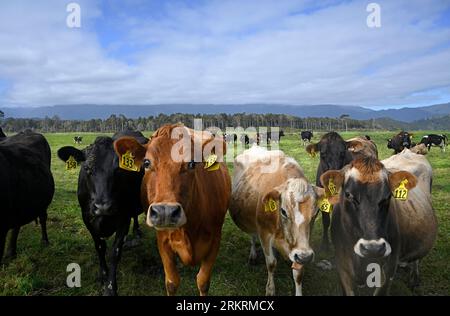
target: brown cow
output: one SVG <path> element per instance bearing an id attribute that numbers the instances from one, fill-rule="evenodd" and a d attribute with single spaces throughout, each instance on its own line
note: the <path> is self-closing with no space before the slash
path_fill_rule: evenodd
<path id="1" fill-rule="evenodd" d="M 353 159 L 355 159 L 363 157 L 372 157 L 378 159 L 378 152 L 376 144 L 371 140 L 366 139 L 368 138 L 362 137 L 356 137 L 346 141 L 348 150 L 352 153 Z"/>
<path id="2" fill-rule="evenodd" d="M 296 295 L 302 295 L 302 279 L 304 271 L 303 265 L 309 263 L 313 258 L 314 253 L 309 244 L 311 225 L 317 213 L 316 201 L 323 196 L 324 190 L 310 184 L 305 177 L 301 168 L 295 160 L 284 155 L 282 151 L 268 151 L 263 148 L 255 146 L 236 157 L 234 165 L 233 188 L 230 206 L 230 213 L 233 220 L 240 229 L 253 235 L 250 256 L 251 261 L 256 259 L 255 235 L 258 235 L 264 252 L 268 273 L 268 278 L 266 288 L 266 295 L 275 295 L 274 272 L 276 265 L 276 260 L 272 247 L 276 248 L 282 256 L 292 262 L 293 276 L 296 287 Z"/>
<path id="3" fill-rule="evenodd" d="M 156 228 L 158 248 L 164 266 L 166 291 L 168 295 L 175 295 L 180 283 L 180 278 L 176 265 L 176 254 L 184 265 L 200 265 L 200 270 L 197 276 L 197 285 L 201 296 L 208 294 L 211 274 L 219 249 L 222 227 L 229 202 L 231 190 L 231 182 L 227 167 L 223 161 L 225 146 L 222 137 L 212 137 L 210 133 L 204 133 L 194 132 L 180 124 L 164 126 L 157 130 L 148 145 L 142 145 L 130 138 L 121 138 L 115 142 L 115 149 L 120 158 L 128 151 L 134 155 L 135 163 L 144 165 L 146 171 L 142 184 L 141 192 L 143 205 L 148 210 L 147 217 L 147 224 Z M 208 154 L 208 148 L 212 148 L 218 157 L 212 168 L 207 169 L 204 160 Z M 196 146 L 200 146 L 201 150 L 199 163 L 192 159 L 192 149 Z M 180 140 L 172 135 L 183 133 L 188 140 L 178 147 Z M 172 155 L 174 150 L 180 154 L 181 160 Z"/>

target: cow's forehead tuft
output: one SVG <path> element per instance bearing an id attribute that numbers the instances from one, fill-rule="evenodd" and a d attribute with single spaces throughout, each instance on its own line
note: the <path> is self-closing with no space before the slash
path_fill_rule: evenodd
<path id="1" fill-rule="evenodd" d="M 351 178 L 360 182 L 365 183 L 370 183 L 379 182 L 383 180 L 384 176 L 384 166 L 379 160 L 372 157 L 363 157 L 352 161 L 352 162 L 347 170 L 346 174 L 346 178 Z"/>

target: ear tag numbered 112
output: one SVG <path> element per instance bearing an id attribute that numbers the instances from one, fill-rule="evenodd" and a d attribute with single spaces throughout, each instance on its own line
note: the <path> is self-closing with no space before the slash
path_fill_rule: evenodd
<path id="1" fill-rule="evenodd" d="M 122 155 L 120 160 L 119 163 L 119 167 L 125 170 L 131 171 L 138 172 L 140 171 L 140 167 L 136 165 L 135 160 L 133 154 L 129 151 L 126 152 L 126 153 Z"/>
<path id="2" fill-rule="evenodd" d="M 264 206 L 265 212 L 273 212 L 277 211 L 277 205 L 276 201 L 272 198 L 269 198 L 265 204 Z"/>
<path id="3" fill-rule="evenodd" d="M 205 169 L 208 171 L 214 171 L 219 169 L 220 168 L 220 164 L 217 161 L 217 155 L 213 154 L 212 154 L 207 157 L 204 165 L 204 169 Z"/>
<path id="4" fill-rule="evenodd" d="M 71 170 L 75 170 L 77 167 L 77 162 L 73 156 L 69 156 L 69 157 L 66 162 L 65 164 L 66 170 L 71 171 Z"/>
<path id="5" fill-rule="evenodd" d="M 406 201 L 408 196 L 408 190 L 406 187 L 407 182 L 408 184 L 408 180 L 406 179 L 404 179 L 394 191 L 393 194 L 395 199 L 403 201 Z"/>

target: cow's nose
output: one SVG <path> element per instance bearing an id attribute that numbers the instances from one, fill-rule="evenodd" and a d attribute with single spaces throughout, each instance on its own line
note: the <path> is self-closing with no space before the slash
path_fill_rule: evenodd
<path id="1" fill-rule="evenodd" d="M 154 226 L 174 226 L 178 225 L 182 216 L 182 207 L 178 204 L 155 204 L 150 207 L 150 212 L 149 216 L 151 221 Z"/>
<path id="2" fill-rule="evenodd" d="M 294 256 L 294 260 L 298 263 L 303 265 L 311 262 L 313 258 L 313 253 L 311 252 L 307 252 L 303 253 L 296 253 Z"/>
<path id="3" fill-rule="evenodd" d="M 94 214 L 97 215 L 103 215 L 107 213 L 111 210 L 112 204 L 112 202 L 106 201 L 107 202 L 101 201 L 99 201 L 94 203 Z"/>
<path id="4" fill-rule="evenodd" d="M 365 257 L 374 258 L 385 256 L 384 255 L 386 251 L 386 245 L 385 241 L 380 243 L 361 243 L 360 246 L 360 250 L 361 254 Z"/>

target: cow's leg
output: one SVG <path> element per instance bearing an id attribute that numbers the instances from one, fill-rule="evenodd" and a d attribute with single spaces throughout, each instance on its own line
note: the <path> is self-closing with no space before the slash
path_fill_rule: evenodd
<path id="1" fill-rule="evenodd" d="M 268 278 L 266 286 L 266 294 L 267 296 L 271 296 L 275 295 L 274 270 L 275 272 L 277 261 L 272 247 L 271 236 L 260 236 L 260 240 L 261 244 L 265 257 L 267 270 L 268 272 Z"/>
<path id="2" fill-rule="evenodd" d="M 392 261 L 387 263 L 383 269 L 381 269 L 383 283 L 380 288 L 377 288 L 374 293 L 374 296 L 385 296 L 389 294 L 390 288 L 392 284 L 396 270 L 397 266 L 398 265 L 396 261 Z"/>
<path id="3" fill-rule="evenodd" d="M 138 215 L 137 214 L 133 216 L 133 235 L 138 238 L 140 238 L 144 235 L 143 234 L 140 228 L 138 219 Z"/>
<path id="4" fill-rule="evenodd" d="M 197 286 L 201 297 L 202 296 L 206 296 L 208 293 L 210 285 L 210 280 L 213 267 L 219 250 L 220 244 L 220 233 L 215 239 L 212 244 L 209 252 L 205 259 L 202 261 L 199 272 L 198 272 L 196 280 L 197 280 Z"/>
<path id="5" fill-rule="evenodd" d="M 330 214 L 326 212 L 322 212 L 322 223 L 323 229 L 321 247 L 321 251 L 324 252 L 328 252 L 330 247 L 329 237 L 328 233 L 330 225 Z"/>
<path id="6" fill-rule="evenodd" d="M 104 296 L 117 296 L 117 268 L 121 258 L 122 252 L 122 248 L 126 237 L 128 233 L 131 219 L 129 217 L 119 228 L 116 232 L 111 252 L 111 260 L 110 269 L 108 277 L 108 284 L 104 291 Z"/>
<path id="7" fill-rule="evenodd" d="M 336 266 L 338 273 L 342 290 L 343 291 L 343 295 L 348 296 L 353 296 L 355 295 L 354 290 L 353 272 L 351 258 L 336 258 Z"/>
<path id="8" fill-rule="evenodd" d="M 20 226 L 19 226 L 12 229 L 11 235 L 7 251 L 5 257 L 14 258 L 16 257 L 17 253 L 17 243 L 18 237 L 20 230 Z"/>
<path id="9" fill-rule="evenodd" d="M 50 245 L 49 244 L 48 236 L 47 231 L 47 224 L 46 226 L 47 218 L 47 212 L 45 211 L 39 216 L 39 220 L 41 227 L 41 243 L 46 246 Z"/>
<path id="10" fill-rule="evenodd" d="M 106 262 L 105 256 L 106 252 L 106 241 L 100 238 L 92 232 L 91 231 L 91 235 L 94 241 L 95 247 L 99 260 L 100 274 L 100 278 L 102 286 L 104 286 L 107 281 L 108 275 L 108 268 Z"/>
<path id="11" fill-rule="evenodd" d="M 180 283 L 180 277 L 178 271 L 176 267 L 176 259 L 175 254 L 172 250 L 167 239 L 158 236 L 158 249 L 160 254 L 164 269 L 165 275 L 165 280 L 166 292 L 169 297 L 175 295 Z"/>
<path id="12" fill-rule="evenodd" d="M 410 268 L 410 275 L 409 286 L 411 290 L 413 290 L 420 285 L 419 265 L 419 260 L 415 260 L 415 261 L 409 264 Z"/>
<path id="13" fill-rule="evenodd" d="M 252 234 L 251 239 L 251 246 L 250 250 L 249 259 L 248 260 L 250 265 L 256 265 L 257 259 L 257 255 L 256 246 L 257 236 L 254 234 Z"/>
<path id="14" fill-rule="evenodd" d="M 299 270 L 295 269 L 292 269 L 293 277 L 295 284 L 295 295 L 298 296 L 302 296 L 302 281 L 304 272 L 304 268 L 303 267 Z"/>
<path id="15" fill-rule="evenodd" d="M 6 237 L 8 230 L 3 230 L 5 231 L 0 231 L 0 264 L 1 264 L 3 256 L 4 249 L 6 240 Z"/>

